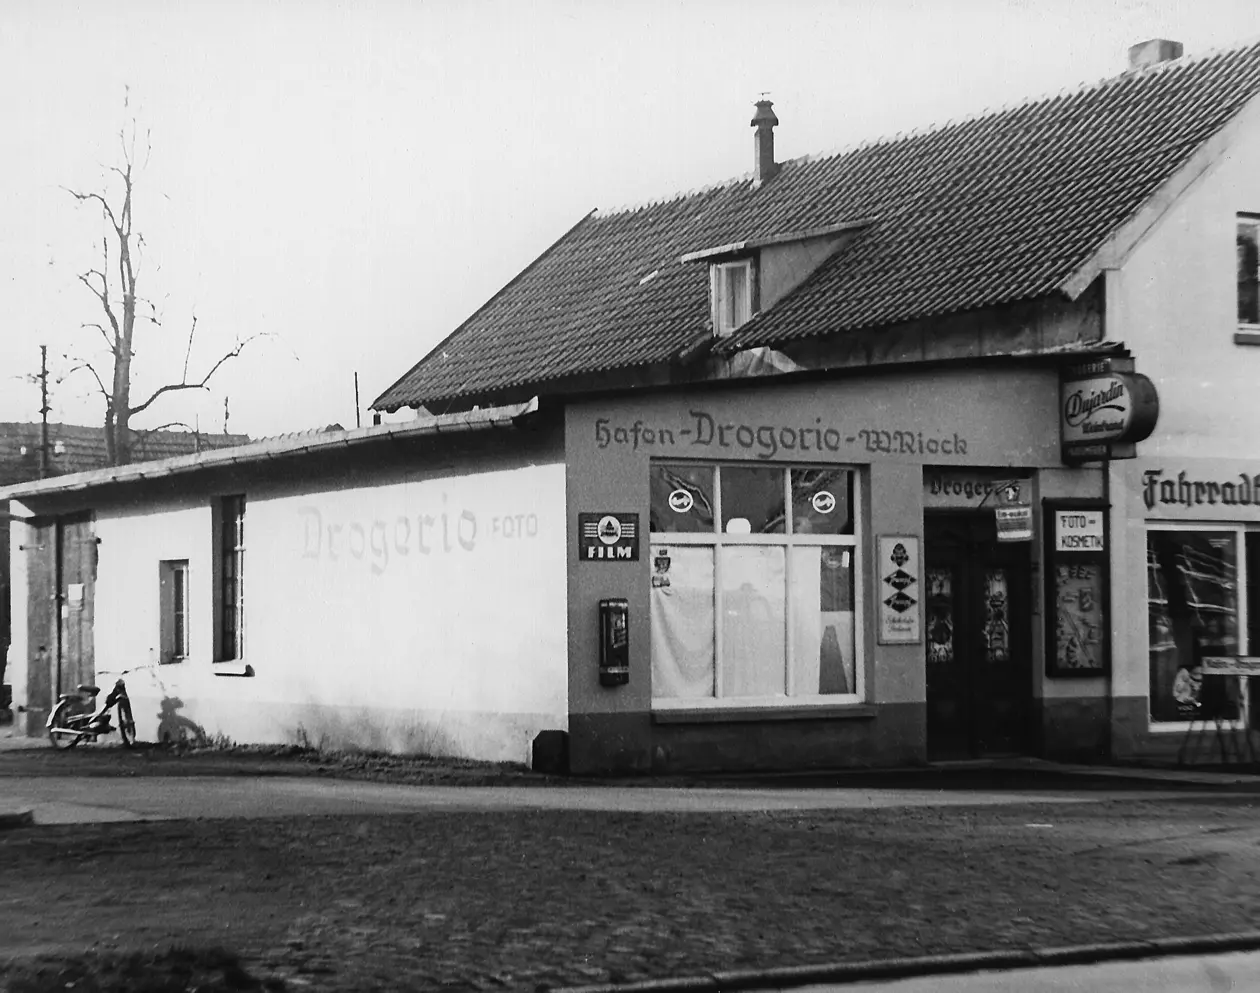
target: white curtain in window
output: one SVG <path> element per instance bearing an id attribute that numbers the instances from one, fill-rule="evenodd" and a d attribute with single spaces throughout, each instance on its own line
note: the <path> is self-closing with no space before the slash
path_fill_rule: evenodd
<path id="1" fill-rule="evenodd" d="M 688 699 L 712 697 L 714 693 L 714 563 L 712 547 L 652 546 L 651 631 L 652 695 L 657 698 Z"/>
<path id="2" fill-rule="evenodd" d="M 854 612 L 850 609 L 834 609 L 851 605 L 851 592 L 848 588 L 850 553 L 848 549 L 830 548 L 826 551 L 832 558 L 844 563 L 843 569 L 829 577 L 829 587 L 825 591 L 822 579 L 823 548 L 798 546 L 792 550 L 791 599 L 792 634 L 791 684 L 793 696 L 855 693 Z M 831 590 L 836 583 L 846 584 L 843 590 Z"/>
<path id="3" fill-rule="evenodd" d="M 780 546 L 727 546 L 721 549 L 723 600 L 722 635 L 723 639 L 722 690 L 725 697 L 760 697 L 785 695 L 786 643 L 785 618 L 786 597 L 785 582 L 785 549 Z"/>

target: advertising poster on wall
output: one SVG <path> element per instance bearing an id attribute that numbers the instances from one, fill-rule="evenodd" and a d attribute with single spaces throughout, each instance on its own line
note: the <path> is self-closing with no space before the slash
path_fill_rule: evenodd
<path id="1" fill-rule="evenodd" d="M 878 635 L 880 644 L 917 644 L 921 642 L 921 564 L 918 538 L 913 536 L 879 536 L 877 567 L 879 578 L 879 622 Z"/>
<path id="2" fill-rule="evenodd" d="M 1047 633 L 1050 641 L 1047 651 L 1047 669 L 1050 676 L 1091 676 L 1105 673 L 1108 666 L 1107 582 L 1108 574 L 1104 510 L 1092 507 L 1055 505 L 1046 509 L 1048 557 L 1047 592 L 1049 603 Z"/>

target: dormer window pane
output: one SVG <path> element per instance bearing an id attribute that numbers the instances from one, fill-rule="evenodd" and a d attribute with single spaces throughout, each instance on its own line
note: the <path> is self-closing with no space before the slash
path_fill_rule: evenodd
<path id="1" fill-rule="evenodd" d="M 750 319 L 752 310 L 751 303 L 752 280 L 751 261 L 713 265 L 711 275 L 715 332 L 722 337 L 728 335 Z"/>
<path id="2" fill-rule="evenodd" d="M 1260 325 L 1260 219 L 1240 218 L 1237 225 L 1237 286 L 1238 320 L 1239 324 Z"/>

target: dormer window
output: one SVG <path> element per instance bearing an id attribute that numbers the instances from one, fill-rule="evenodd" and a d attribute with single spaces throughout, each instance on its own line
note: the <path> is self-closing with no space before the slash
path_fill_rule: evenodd
<path id="1" fill-rule="evenodd" d="M 751 318 L 753 310 L 753 297 L 754 277 L 752 260 L 746 260 L 713 264 L 710 270 L 714 333 L 719 336 L 728 336 Z"/>

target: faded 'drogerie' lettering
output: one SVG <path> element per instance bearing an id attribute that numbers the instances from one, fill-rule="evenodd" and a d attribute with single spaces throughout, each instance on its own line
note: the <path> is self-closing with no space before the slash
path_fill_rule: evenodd
<path id="1" fill-rule="evenodd" d="M 690 409 L 688 426 L 675 428 L 646 423 L 640 419 L 628 424 L 615 423 L 609 418 L 595 419 L 594 440 L 598 448 L 621 447 L 634 451 L 643 449 L 687 447 L 705 450 L 745 451 L 764 461 L 789 452 L 792 457 L 813 453 L 850 453 L 854 450 L 893 455 L 967 455 L 968 441 L 955 432 L 937 437 L 920 431 L 866 426 L 846 432 L 816 416 L 813 424 L 781 425 L 754 425 L 738 422 L 722 422 L 705 410 Z"/>
<path id="2" fill-rule="evenodd" d="M 302 558 L 333 561 L 351 559 L 367 561 L 373 574 L 380 575 L 386 571 L 392 558 L 453 553 L 473 553 L 483 544 L 536 538 L 539 532 L 537 513 L 490 515 L 488 528 L 484 528 L 476 513 L 465 508 L 456 512 L 447 508 L 444 494 L 441 509 L 435 514 L 417 513 L 370 521 L 326 519 L 323 511 L 315 507 L 302 507 L 299 511 L 302 523 Z"/>

